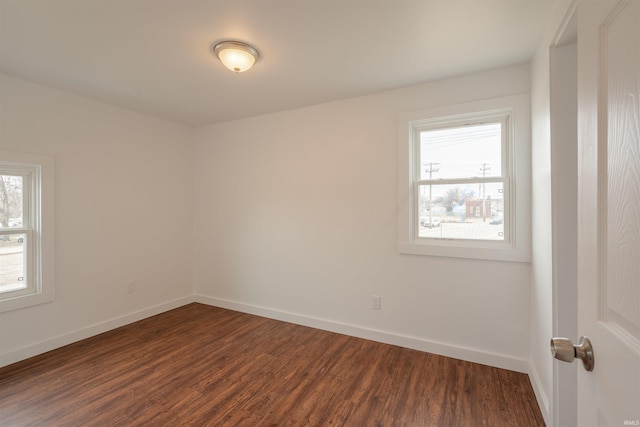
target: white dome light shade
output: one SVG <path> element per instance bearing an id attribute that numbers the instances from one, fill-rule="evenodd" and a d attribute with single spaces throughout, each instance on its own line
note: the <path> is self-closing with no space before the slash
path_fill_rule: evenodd
<path id="1" fill-rule="evenodd" d="M 213 46 L 213 52 L 223 64 L 227 68 L 237 73 L 249 70 L 260 57 L 258 50 L 252 46 L 242 42 L 236 41 L 224 41 L 218 43 Z"/>

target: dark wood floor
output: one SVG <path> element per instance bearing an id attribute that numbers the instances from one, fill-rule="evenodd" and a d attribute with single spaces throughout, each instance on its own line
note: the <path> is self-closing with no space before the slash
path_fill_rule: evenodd
<path id="1" fill-rule="evenodd" d="M 526 375 L 394 346 L 382 344 L 199 304 L 191 304 L 168 312 L 0 369 L 0 425 L 9 426 L 335 426 L 544 426 L 543 420 Z"/>

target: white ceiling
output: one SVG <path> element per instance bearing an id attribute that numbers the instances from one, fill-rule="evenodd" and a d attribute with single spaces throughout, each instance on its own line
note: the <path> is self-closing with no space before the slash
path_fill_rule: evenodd
<path id="1" fill-rule="evenodd" d="M 126 108 L 188 125 L 203 125 L 373 93 L 445 77 L 530 61 L 551 11 L 553 0 L 111 0 L 0 0 L 0 72 L 100 100 Z M 252 70 L 237 75 L 229 71 L 210 53 L 211 43 L 230 38 L 251 42 L 261 51 L 262 57 Z"/>

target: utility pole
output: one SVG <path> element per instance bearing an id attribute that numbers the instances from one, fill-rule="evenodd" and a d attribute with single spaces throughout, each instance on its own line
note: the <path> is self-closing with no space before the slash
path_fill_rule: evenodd
<path id="1" fill-rule="evenodd" d="M 485 184 L 483 181 L 482 186 L 482 200 L 483 222 L 486 222 L 486 203 L 485 205 L 486 191 Z M 491 170 L 491 168 L 487 163 L 483 163 L 481 168 L 480 169 L 480 170 L 484 179 L 486 176 L 486 172 L 490 170 Z"/>
<path id="2" fill-rule="evenodd" d="M 433 173 L 438 172 L 440 168 L 440 163 L 436 163 L 432 162 L 428 164 L 428 169 L 425 169 L 425 172 L 429 173 L 429 180 L 432 180 L 432 177 Z M 432 228 L 432 185 L 430 182 L 429 189 L 429 228 Z"/>

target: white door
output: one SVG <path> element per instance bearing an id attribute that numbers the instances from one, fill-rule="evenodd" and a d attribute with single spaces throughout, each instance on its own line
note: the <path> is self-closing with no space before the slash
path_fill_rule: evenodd
<path id="1" fill-rule="evenodd" d="M 640 0 L 578 0 L 578 136 L 579 152 L 578 175 L 578 333 L 592 339 L 596 365 L 591 373 L 579 367 L 578 382 L 578 426 L 602 425 L 611 426 L 640 425 Z"/>

